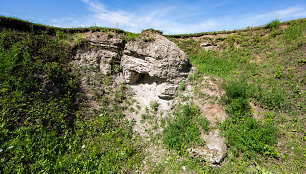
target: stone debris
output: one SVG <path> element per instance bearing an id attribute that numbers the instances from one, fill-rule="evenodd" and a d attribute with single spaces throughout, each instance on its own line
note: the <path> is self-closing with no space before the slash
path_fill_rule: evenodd
<path id="1" fill-rule="evenodd" d="M 225 138 L 220 136 L 219 134 L 219 130 L 214 130 L 216 131 L 212 131 L 207 135 L 202 135 L 202 138 L 206 143 L 203 147 L 201 146 L 187 149 L 191 155 L 195 157 L 199 157 L 205 159 L 208 163 L 215 164 L 220 164 L 224 158 L 225 157 L 227 148 L 225 142 Z"/>

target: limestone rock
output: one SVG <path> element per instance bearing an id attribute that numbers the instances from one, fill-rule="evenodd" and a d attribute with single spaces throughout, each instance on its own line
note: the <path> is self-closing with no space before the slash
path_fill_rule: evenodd
<path id="1" fill-rule="evenodd" d="M 206 47 L 211 46 L 211 44 L 207 42 L 204 42 L 199 45 L 202 47 Z"/>
<path id="2" fill-rule="evenodd" d="M 92 71 L 93 70 L 102 72 L 102 74 L 106 75 L 110 73 L 111 71 L 111 67 L 110 62 L 119 55 L 118 54 L 118 53 L 106 50 L 94 48 L 82 48 L 84 49 L 79 49 L 76 54 L 74 60 L 75 58 L 74 65 L 75 65 L 79 67 L 85 69 L 83 70 L 88 70 Z"/>
<path id="3" fill-rule="evenodd" d="M 122 49 L 123 51 L 124 45 L 124 35 L 110 31 L 108 32 L 90 32 L 82 34 L 78 37 L 88 40 L 89 44 L 85 47 L 81 47 L 77 49 L 75 57 L 74 56 L 75 61 L 73 61 L 74 65 L 80 68 L 85 72 L 100 72 L 105 75 L 110 74 L 111 72 L 111 62 L 116 59 L 119 58 L 119 54 Z"/>
<path id="4" fill-rule="evenodd" d="M 139 73 L 135 72 L 136 71 L 124 70 L 123 74 L 125 78 L 126 83 L 135 83 L 139 78 Z"/>
<path id="5" fill-rule="evenodd" d="M 92 32 L 86 33 L 82 36 L 85 39 L 89 40 L 90 44 L 93 46 L 97 46 L 101 48 L 113 51 L 117 51 L 119 49 L 124 46 L 124 35 L 110 31 L 108 32 L 98 32 L 90 33 Z"/>
<path id="6" fill-rule="evenodd" d="M 208 163 L 215 164 L 220 164 L 225 156 L 227 148 L 225 142 L 225 138 L 220 136 L 219 134 L 219 130 L 214 130 L 216 131 L 212 131 L 207 135 L 202 136 L 202 139 L 206 142 L 205 146 L 201 147 L 202 146 L 187 149 L 191 155 L 205 159 Z"/>
<path id="7" fill-rule="evenodd" d="M 140 74 L 147 74 L 152 77 L 161 78 L 173 83 L 178 83 L 183 77 L 187 76 L 188 71 L 189 60 L 187 55 L 181 50 L 172 42 L 165 37 L 157 33 L 150 32 L 142 33 L 140 37 L 130 41 L 125 46 L 124 54 L 121 60 L 121 64 L 123 71 L 129 70 L 136 72 Z M 126 76 L 125 79 L 131 79 L 131 77 Z"/>
<path id="8" fill-rule="evenodd" d="M 210 43 L 208 42 L 204 42 L 199 45 L 206 50 L 206 51 L 212 49 L 213 47 L 214 46 Z"/>
<path id="9" fill-rule="evenodd" d="M 176 93 L 179 86 L 178 85 L 174 85 L 168 84 L 170 85 L 165 86 L 163 90 L 158 96 L 159 98 L 164 99 L 172 99 L 174 98 Z"/>

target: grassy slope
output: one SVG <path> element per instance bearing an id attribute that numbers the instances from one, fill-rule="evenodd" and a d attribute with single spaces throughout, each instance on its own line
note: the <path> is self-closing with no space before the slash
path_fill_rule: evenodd
<path id="1" fill-rule="evenodd" d="M 78 88 L 78 77 L 72 74 L 68 65 L 73 54 L 73 49 L 79 44 L 73 33 L 92 31 L 100 31 L 107 32 L 111 30 L 97 27 L 78 29 L 63 29 L 39 25 L 12 18 L 0 17 L 1 26 L 8 26 L 5 30 L 1 27 L 0 54 L 1 62 L 0 83 L 1 120 L 0 135 L 1 173 L 30 172 L 35 173 L 40 172 L 81 173 L 90 172 L 97 173 L 110 172 L 135 172 L 143 158 L 142 144 L 138 136 L 131 131 L 132 123 L 126 122 L 121 113 L 125 108 L 121 106 L 121 102 L 108 96 L 120 94 L 103 95 L 103 100 L 109 101 L 99 110 L 95 111 L 88 116 L 87 106 L 82 93 Z M 305 91 L 305 25 L 305 20 L 298 20 L 288 22 L 279 27 L 277 22 L 254 30 L 246 30 L 230 32 L 223 32 L 220 36 L 216 33 L 205 33 L 214 36 L 206 37 L 202 34 L 183 36 L 168 36 L 188 54 L 192 63 L 199 71 L 188 78 L 196 81 L 200 81 L 202 75 L 208 75 L 226 80 L 224 87 L 227 93 L 223 100 L 226 109 L 230 117 L 225 124 L 219 125 L 227 139 L 230 150 L 228 156 L 221 168 L 209 168 L 196 159 L 192 159 L 185 154 L 180 154 L 188 161 L 181 163 L 171 158 L 168 166 L 153 165 L 151 170 L 157 173 L 177 165 L 187 165 L 194 172 L 209 172 L 224 173 L 247 172 L 274 172 L 305 173 Z M 253 120 L 248 117 L 254 113 L 254 108 L 250 108 L 249 102 L 254 103 L 264 111 L 259 120 Z M 209 41 L 216 46 L 214 50 L 205 51 L 199 46 L 202 41 Z M 255 134 L 233 133 L 244 129 L 255 130 Z M 126 41 L 135 38 L 137 34 L 127 33 Z M 266 138 L 254 149 L 252 144 L 257 144 L 256 138 L 261 139 Z M 261 137 L 253 136 L 267 131 L 271 133 Z M 269 139 L 276 135 L 271 128 L 277 128 L 277 138 Z M 101 83 L 105 83 L 105 87 L 110 83 L 106 77 Z M 258 165 L 255 171 L 248 168 L 253 165 Z M 246 141 L 236 141 L 240 137 L 245 137 Z M 202 40 L 195 38 L 202 36 Z M 113 103 L 112 107 L 107 103 Z"/>
<path id="2" fill-rule="evenodd" d="M 227 95 L 225 97 L 224 102 L 226 110 L 230 117 L 225 123 L 220 126 L 224 134 L 227 138 L 230 149 L 229 157 L 230 161 L 224 164 L 224 169 L 231 173 L 239 171 L 250 172 L 247 169 L 248 164 L 264 166 L 264 168 L 260 168 L 259 172 L 265 170 L 276 172 L 295 173 L 305 173 L 305 107 L 305 67 L 306 41 L 305 37 L 306 27 L 306 21 L 303 19 L 280 24 L 277 20 L 258 30 L 248 30 L 225 33 L 219 36 L 218 35 L 199 38 L 193 36 L 189 38 L 179 39 L 172 38 L 172 40 L 188 53 L 192 64 L 199 70 L 193 75 L 197 79 L 201 79 L 201 75 L 208 75 L 224 79 L 226 83 L 224 87 Z M 199 46 L 203 42 L 210 42 L 215 47 L 211 50 L 206 51 Z M 256 116 L 261 124 L 254 120 L 252 122 L 252 115 Z M 256 110 L 261 110 L 261 115 L 255 114 Z M 274 130 L 277 129 L 277 136 L 269 140 L 273 136 L 275 136 Z M 243 160 L 233 161 L 240 157 L 244 157 Z M 250 102 L 258 106 L 251 108 Z M 259 153 L 260 155 L 252 155 L 253 152 Z M 258 123 L 262 129 L 256 126 Z M 228 167 L 233 165 L 237 167 Z M 255 133 L 253 136 L 251 132 Z"/>
<path id="3" fill-rule="evenodd" d="M 131 125 L 122 118 L 122 112 L 123 108 L 119 105 L 121 101 L 114 100 L 105 95 L 105 100 L 112 104 L 112 108 L 107 104 L 99 110 L 89 113 L 87 102 L 80 88 L 78 74 L 73 74 L 69 64 L 76 48 L 82 43 L 74 36 L 57 29 L 48 36 L 43 30 L 50 27 L 42 26 L 30 31 L 26 29 L 29 23 L 18 20 L 16 26 L 6 28 L 1 28 L 0 39 L 0 108 L 1 112 L 0 143 L 0 173 L 38 173 L 42 172 L 51 173 L 107 173 L 111 171 L 115 173 L 121 171 L 128 172 L 134 169 L 142 158 L 139 154 L 141 151 L 139 142 L 131 130 Z M 26 26 L 16 31 L 16 27 L 21 26 Z"/>

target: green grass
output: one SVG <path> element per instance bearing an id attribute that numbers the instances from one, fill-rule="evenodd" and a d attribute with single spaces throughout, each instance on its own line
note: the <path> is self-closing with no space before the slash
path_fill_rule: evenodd
<path id="1" fill-rule="evenodd" d="M 72 55 L 72 48 L 64 44 L 65 32 L 56 32 L 56 38 L 52 38 L 46 35 L 39 35 L 31 33 L 3 31 L 0 36 L 0 107 L 1 113 L 0 144 L 0 169 L 1 173 L 38 173 L 42 172 L 51 173 L 93 173 L 126 172 L 133 171 L 141 159 L 141 145 L 138 136 L 133 135 L 131 124 L 123 119 L 123 108 L 118 106 L 118 101 L 112 101 L 113 105 L 111 110 L 107 105 L 89 116 L 83 104 L 82 92 L 80 91 L 78 77 L 73 75 L 69 65 Z"/>
<path id="2" fill-rule="evenodd" d="M 265 28 L 274 29 L 276 29 L 280 27 L 281 23 L 279 20 L 274 20 L 269 23 L 265 25 Z"/>
<path id="3" fill-rule="evenodd" d="M 103 107 L 90 110 L 85 96 L 79 88 L 80 84 L 79 79 L 85 75 L 69 68 L 75 49 L 89 43 L 80 37 L 78 33 L 96 31 L 105 32 L 111 35 L 117 32 L 124 35 L 126 43 L 140 35 L 119 30 L 98 27 L 65 29 L 57 28 L 1 16 L 0 21 L 0 120 L 0 173 L 133 173 L 143 168 L 142 163 L 147 157 L 145 151 L 147 144 L 141 137 L 133 132 L 134 121 L 126 121 L 123 113 L 126 108 L 122 104 L 126 100 L 124 87 L 112 88 L 112 76 L 91 75 L 86 78 L 94 98 Z M 220 167 L 209 167 L 203 160 L 190 157 L 186 151 L 188 147 L 205 144 L 200 138 L 201 130 L 207 133 L 211 128 L 208 120 L 200 116 L 199 108 L 191 104 L 180 105 L 163 124 L 164 131 L 154 137 L 152 129 L 150 136 L 154 142 L 168 150 L 170 155 L 164 158 L 167 162 L 147 164 L 147 171 L 158 173 L 180 173 L 184 165 L 188 172 L 209 173 L 305 173 L 305 102 L 305 34 L 306 28 L 305 19 L 284 22 L 274 21 L 264 26 L 248 30 L 227 31 L 186 35 L 167 36 L 187 53 L 193 66 L 196 67 L 195 73 L 188 76 L 188 80 L 195 86 L 205 76 L 211 76 L 225 82 L 223 86 L 225 94 L 220 101 L 229 116 L 224 122 L 213 127 L 221 129 L 222 135 L 227 138 L 228 151 L 227 156 Z M 158 108 L 157 103 L 152 103 L 152 112 L 142 115 L 143 123 L 158 124 L 156 116 Z M 212 43 L 215 49 L 206 51 L 200 47 L 200 43 L 207 40 Z M 212 38 L 204 38 L 200 41 L 190 39 L 191 36 L 217 35 L 219 33 L 226 34 Z M 120 72 L 119 66 L 114 66 L 112 74 Z M 180 87 L 182 93 L 187 84 L 181 82 Z M 157 130 L 159 125 L 152 125 Z M 190 38 L 184 40 L 174 38 Z"/>
<path id="4" fill-rule="evenodd" d="M 204 143 L 202 139 L 201 141 L 200 135 L 201 133 L 199 129 L 199 125 L 207 132 L 208 130 L 209 122 L 207 119 L 203 118 L 200 117 L 199 108 L 193 105 L 189 104 L 185 104 L 177 109 L 175 112 L 174 119 L 169 121 L 163 132 L 164 133 L 164 137 L 163 142 L 169 147 L 179 151 L 179 152 L 183 152 L 186 148 L 191 146 L 194 145 L 200 145 Z"/>
<path id="5" fill-rule="evenodd" d="M 262 155 L 270 155 L 274 157 L 280 157 L 279 153 L 276 151 L 274 146 L 277 142 L 277 129 L 271 120 L 264 122 L 263 124 L 259 121 L 252 117 L 251 109 L 249 104 L 248 97 L 249 96 L 248 92 L 249 88 L 247 83 L 241 80 L 239 81 L 235 81 L 225 85 L 226 96 L 225 100 L 226 106 L 226 110 L 229 116 L 229 117 L 226 121 L 222 123 L 221 129 L 222 129 L 224 134 L 227 139 L 227 143 L 231 150 L 234 155 L 238 157 L 239 153 L 243 153 L 243 156 L 255 160 L 258 158 L 256 154 L 258 153 Z"/>
<path id="6" fill-rule="evenodd" d="M 209 76 L 216 77 L 224 81 L 226 85 L 223 86 L 226 93 L 222 100 L 225 110 L 230 117 L 219 127 L 223 130 L 223 134 L 227 139 L 227 143 L 229 148 L 228 161 L 225 161 L 220 172 L 234 172 L 250 173 L 266 171 L 272 171 L 276 173 L 305 173 L 305 165 L 302 164 L 306 157 L 300 153 L 306 148 L 302 143 L 305 132 L 305 120 L 303 116 L 305 113 L 305 94 L 303 86 L 305 86 L 304 55 L 305 57 L 305 37 L 306 25 L 304 19 L 281 23 L 278 21 L 273 21 L 259 30 L 251 30 L 230 32 L 218 37 L 204 38 L 200 40 L 194 40 L 186 36 L 186 39 L 173 39 L 177 37 L 169 36 L 175 43 L 189 55 L 191 63 L 196 69 L 192 75 L 189 75 L 188 80 L 194 84 L 201 82 L 202 76 Z M 200 47 L 201 42 L 205 42 L 208 41 L 215 47 L 211 50 L 206 51 Z M 255 171 L 249 170 L 251 165 L 257 165 Z"/>

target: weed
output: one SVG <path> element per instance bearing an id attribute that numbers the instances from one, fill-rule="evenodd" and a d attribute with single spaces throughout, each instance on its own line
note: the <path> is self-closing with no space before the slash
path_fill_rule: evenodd
<path id="1" fill-rule="evenodd" d="M 1 127 L 0 131 L 1 153 L 0 173 L 91 173 L 117 173 L 121 171 L 131 172 L 142 158 L 139 154 L 141 150 L 137 136 L 132 136 L 133 132 L 130 125 L 123 120 L 123 108 L 119 106 L 109 98 L 105 96 L 101 99 L 113 103 L 112 109 L 105 104 L 102 110 L 95 110 L 89 115 L 86 108 L 81 107 L 85 105 L 77 102 L 84 101 L 77 86 L 80 86 L 77 78 L 72 75 L 68 65 L 71 60 L 71 49 L 63 44 L 60 39 L 64 37 L 61 32 L 57 32 L 55 40 L 48 36 L 29 33 L 11 32 L 7 31 L 0 34 L 0 91 Z"/>
<path id="2" fill-rule="evenodd" d="M 207 132 L 211 129 L 209 129 L 210 121 L 206 119 L 208 118 L 203 117 L 199 117 L 197 121 L 198 123 L 201 127 L 205 133 L 209 133 Z"/>
<path id="3" fill-rule="evenodd" d="M 187 147 L 193 144 L 199 144 L 197 145 L 203 144 L 203 140 L 201 140 L 200 135 L 199 127 L 197 122 L 200 120 L 201 121 L 200 125 L 205 126 L 205 121 L 202 119 L 198 119 L 199 115 L 199 110 L 200 109 L 195 106 L 190 104 L 186 104 L 178 108 L 174 113 L 174 120 L 169 121 L 163 132 L 164 133 L 164 137 L 163 141 L 167 146 L 179 151 L 183 152 Z M 206 127 L 202 129 L 207 130 L 207 128 Z"/>
<path id="4" fill-rule="evenodd" d="M 160 103 L 159 105 L 158 101 L 151 101 L 150 104 L 150 106 L 153 111 L 157 111 L 159 107 Z"/>
<path id="5" fill-rule="evenodd" d="M 280 20 L 277 19 L 270 22 L 271 23 L 266 24 L 265 28 L 274 29 L 275 29 L 279 28 L 281 23 Z"/>
<path id="6" fill-rule="evenodd" d="M 180 82 L 179 87 L 180 90 L 183 91 L 185 90 L 186 86 L 185 82 Z"/>
<path id="7" fill-rule="evenodd" d="M 224 87 L 226 92 L 227 99 L 226 100 L 227 105 L 226 110 L 230 117 L 230 119 L 227 119 L 221 126 L 225 136 L 227 137 L 228 144 L 231 148 L 232 153 L 238 157 L 239 151 L 243 153 L 245 158 L 249 158 L 256 159 L 258 158 L 256 153 L 275 157 L 279 157 L 278 153 L 273 145 L 277 142 L 277 129 L 271 122 L 271 116 L 267 117 L 266 121 L 263 125 L 258 121 L 254 118 L 251 117 L 251 112 L 248 100 L 248 84 L 242 80 L 238 80 L 240 81 L 232 82 Z"/>
<path id="8" fill-rule="evenodd" d="M 132 32 L 127 32 L 125 36 L 125 41 L 128 42 L 138 37 L 139 35 L 140 34 L 130 33 Z"/>

